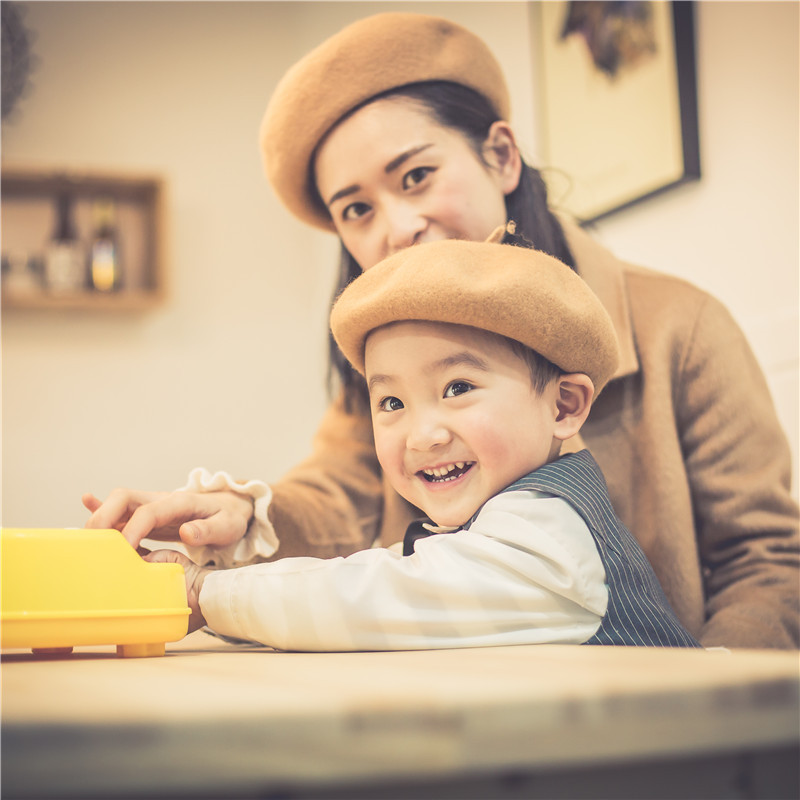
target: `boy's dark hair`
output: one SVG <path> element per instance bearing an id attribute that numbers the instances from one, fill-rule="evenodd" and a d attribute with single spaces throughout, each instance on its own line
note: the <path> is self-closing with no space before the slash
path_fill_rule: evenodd
<path id="1" fill-rule="evenodd" d="M 460 84 L 444 81 L 435 81 L 409 85 L 391 90 L 377 97 L 400 96 L 418 101 L 439 124 L 457 131 L 464 135 L 479 158 L 483 160 L 482 148 L 491 127 L 499 118 L 489 102 L 479 93 Z M 560 224 L 548 207 L 546 186 L 539 172 L 524 162 L 518 187 L 506 197 L 507 218 L 516 222 L 516 235 L 513 242 L 504 238 L 504 243 L 533 247 L 557 258 L 574 269 L 574 260 Z M 350 411 L 369 409 L 365 380 L 350 365 L 339 350 L 332 336 L 329 336 L 329 388 L 332 392 L 337 378 L 343 390 L 346 409 Z M 332 303 L 347 285 L 362 273 L 361 267 L 342 244 L 340 262 L 339 279 L 332 298 Z M 371 98 L 363 106 L 379 98 Z"/>
<path id="2" fill-rule="evenodd" d="M 528 367 L 530 374 L 532 388 L 537 395 L 541 395 L 549 384 L 565 373 L 562 369 L 528 346 L 507 337 L 499 337 L 505 340 L 510 348 Z"/>

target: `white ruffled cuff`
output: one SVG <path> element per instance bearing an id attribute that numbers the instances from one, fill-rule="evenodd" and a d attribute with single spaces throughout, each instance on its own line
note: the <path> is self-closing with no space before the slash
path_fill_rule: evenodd
<path id="1" fill-rule="evenodd" d="M 253 517 L 243 538 L 237 542 L 222 548 L 207 546 L 185 546 L 189 556 L 194 562 L 204 566 L 213 566 L 226 568 L 242 566 L 266 559 L 277 552 L 279 541 L 267 513 L 272 497 L 271 487 L 261 481 L 253 480 L 242 483 L 236 481 L 228 474 L 224 472 L 211 473 L 203 468 L 196 468 L 190 473 L 187 484 L 177 491 L 189 491 L 201 493 L 228 490 L 251 498 L 255 504 Z"/>

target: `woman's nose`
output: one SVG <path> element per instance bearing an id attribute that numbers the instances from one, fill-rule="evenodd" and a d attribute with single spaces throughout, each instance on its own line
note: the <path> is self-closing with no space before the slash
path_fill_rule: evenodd
<path id="1" fill-rule="evenodd" d="M 409 202 L 396 202 L 386 206 L 384 210 L 386 226 L 386 250 L 389 255 L 404 249 L 418 242 L 421 238 L 425 230 L 426 222 L 423 216 Z"/>

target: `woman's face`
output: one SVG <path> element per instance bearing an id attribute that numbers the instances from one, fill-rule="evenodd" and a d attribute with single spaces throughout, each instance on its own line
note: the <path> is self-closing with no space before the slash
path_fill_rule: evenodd
<path id="1" fill-rule="evenodd" d="M 422 105 L 408 98 L 392 97 L 371 102 L 337 125 L 320 146 L 315 163 L 316 184 L 346 248 L 365 271 L 387 256 L 410 245 L 444 239 L 484 240 L 500 225 L 506 224 L 505 195 L 516 188 L 519 177 L 492 140 L 499 125 L 519 161 L 512 135 L 505 123 L 495 123 L 484 148 L 484 162 L 460 132 L 440 125 Z"/>

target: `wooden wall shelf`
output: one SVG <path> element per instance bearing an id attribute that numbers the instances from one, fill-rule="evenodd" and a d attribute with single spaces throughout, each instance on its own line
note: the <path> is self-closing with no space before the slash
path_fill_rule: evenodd
<path id="1" fill-rule="evenodd" d="M 1 177 L 2 255 L 7 264 L 14 260 L 40 266 L 56 225 L 56 200 L 60 193 L 67 191 L 73 199 L 73 211 L 79 239 L 88 248 L 93 233 L 92 206 L 98 200 L 110 199 L 115 207 L 123 276 L 120 288 L 109 292 L 101 292 L 87 288 L 79 291 L 54 291 L 48 287 L 41 273 L 34 270 L 27 276 L 28 286 L 10 279 L 7 269 L 3 274 L 2 293 L 2 310 L 16 309 L 25 310 L 130 311 L 146 310 L 160 303 L 164 297 L 163 255 L 164 251 L 164 182 L 159 176 L 109 172 L 83 172 L 53 169 L 31 168 L 3 164 Z"/>

